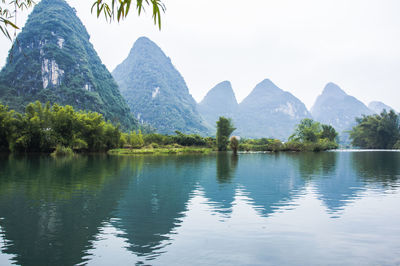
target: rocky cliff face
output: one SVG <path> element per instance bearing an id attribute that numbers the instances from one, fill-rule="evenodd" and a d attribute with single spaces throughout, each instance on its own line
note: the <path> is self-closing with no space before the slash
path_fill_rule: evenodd
<path id="1" fill-rule="evenodd" d="M 158 132 L 170 134 L 178 130 L 185 133 L 196 133 L 205 134 L 209 133 L 209 129 L 204 122 L 197 109 L 197 105 L 193 98 L 190 94 L 187 86 L 183 78 L 174 66 L 171 61 L 157 45 L 149 39 L 145 37 L 141 37 L 136 41 L 127 58 L 113 71 L 113 75 L 119 86 L 122 94 L 127 101 L 129 106 L 138 119 L 154 127 Z"/>
<path id="2" fill-rule="evenodd" d="M 368 115 L 372 114 L 372 111 L 360 101 L 354 97 L 346 94 L 339 86 L 333 83 L 328 83 L 324 89 L 321 95 L 319 95 L 311 110 L 314 119 L 325 124 L 331 124 L 341 135 L 342 142 L 347 139 L 347 135 L 344 131 L 350 130 L 355 124 L 355 118 L 360 117 L 363 115 Z"/>
<path id="3" fill-rule="evenodd" d="M 105 118 L 115 123 L 121 123 L 124 128 L 135 128 L 138 124 L 131 114 L 125 101 L 122 97 L 113 78 L 101 61 L 89 40 L 89 35 L 72 8 L 63 0 L 42 0 L 34 9 L 28 19 L 26 24 L 9 53 L 6 66 L 0 71 L 0 101 L 21 112 L 27 103 L 38 100 L 42 102 L 47 102 L 71 105 L 77 109 L 95 111 L 103 114 Z"/>
<path id="4" fill-rule="evenodd" d="M 293 132 L 295 127 L 302 119 L 311 117 L 311 116 L 304 104 L 297 98 L 290 93 L 282 90 L 268 79 L 265 79 L 256 86 L 253 90 L 239 105 L 239 109 L 236 120 L 238 121 L 238 127 L 237 134 L 246 137 L 272 137 L 284 140 L 288 138 Z"/>
<path id="5" fill-rule="evenodd" d="M 235 124 L 236 114 L 239 106 L 236 99 L 235 95 L 230 82 L 228 81 L 223 81 L 211 89 L 200 103 L 199 102 L 198 108 L 200 113 L 207 123 L 214 128 L 216 127 L 216 121 L 218 121 L 219 117 L 222 116 L 233 119 Z"/>

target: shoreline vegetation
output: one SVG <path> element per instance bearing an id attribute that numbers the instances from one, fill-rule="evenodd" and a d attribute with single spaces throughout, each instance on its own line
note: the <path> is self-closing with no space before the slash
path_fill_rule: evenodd
<path id="1" fill-rule="evenodd" d="M 109 121 L 105 121 L 104 117 L 100 114 L 95 112 L 75 111 L 71 106 L 50 105 L 50 102 L 43 105 L 38 101 L 28 104 L 24 114 L 11 110 L 6 106 L 0 104 L 0 152 L 13 153 L 46 153 L 55 156 L 69 156 L 78 153 L 106 153 L 112 155 L 172 154 L 207 154 L 218 151 L 249 152 L 314 152 L 338 149 L 338 134 L 332 126 L 321 124 L 311 119 L 304 119 L 298 124 L 293 133 L 286 142 L 274 138 L 247 139 L 236 136 L 231 136 L 235 129 L 230 118 L 220 117 L 217 126 L 216 137 L 203 137 L 197 134 L 185 134 L 177 130 L 174 135 L 165 135 L 157 133 L 149 133 L 143 134 L 140 129 L 127 132 L 121 130 L 119 124 L 115 125 Z M 364 128 L 366 123 L 373 119 L 382 123 L 389 119 L 392 131 L 398 130 L 398 116 L 393 113 L 383 113 L 379 116 L 367 117 L 356 121 L 360 124 L 353 128 L 353 140 L 362 143 L 366 142 L 365 132 Z M 397 139 L 399 132 L 389 142 L 386 147 L 395 148 L 399 146 Z M 371 140 L 374 136 L 368 135 Z"/>
<path id="2" fill-rule="evenodd" d="M 209 154 L 214 151 L 213 150 L 212 148 L 202 147 L 191 147 L 161 146 L 157 148 L 150 146 L 145 147 L 136 149 L 123 148 L 113 149 L 106 152 L 110 155 L 147 155 L 145 154 L 154 155 L 161 155 L 184 154 Z"/>

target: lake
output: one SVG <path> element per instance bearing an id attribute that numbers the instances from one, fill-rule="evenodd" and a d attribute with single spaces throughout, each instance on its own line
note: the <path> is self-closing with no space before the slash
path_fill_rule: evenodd
<path id="1" fill-rule="evenodd" d="M 388 151 L 345 152 L 254 154 L 241 154 L 234 156 L 229 153 L 202 155 L 116 157 L 103 155 L 79 156 L 72 158 L 53 158 L 49 156 L 0 156 L 0 265 L 259 265 L 400 265 L 400 153 Z"/>

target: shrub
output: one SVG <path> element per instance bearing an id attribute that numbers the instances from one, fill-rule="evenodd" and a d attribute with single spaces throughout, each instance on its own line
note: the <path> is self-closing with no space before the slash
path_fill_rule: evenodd
<path id="1" fill-rule="evenodd" d="M 400 149 L 400 140 L 398 140 L 393 147 L 393 149 Z"/>
<path id="2" fill-rule="evenodd" d="M 74 153 L 72 149 L 68 147 L 58 145 L 55 150 L 51 155 L 54 156 L 70 156 L 74 155 Z"/>

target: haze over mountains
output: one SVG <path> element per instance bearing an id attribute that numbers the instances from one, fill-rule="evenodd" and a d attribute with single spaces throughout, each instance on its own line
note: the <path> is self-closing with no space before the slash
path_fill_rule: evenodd
<path id="1" fill-rule="evenodd" d="M 128 106 L 119 91 L 116 83 L 110 73 L 101 61 L 89 40 L 89 35 L 73 9 L 63 0 L 42 0 L 34 9 L 22 31 L 18 36 L 15 44 L 10 51 L 6 66 L 0 71 L 0 101 L 19 111 L 23 111 L 28 103 L 38 100 L 44 103 L 47 102 L 71 105 L 77 109 L 82 109 L 99 112 L 114 123 L 120 123 L 126 128 L 137 127 L 137 122 L 130 113 Z"/>
<path id="2" fill-rule="evenodd" d="M 114 123 L 120 123 L 126 128 L 137 128 L 138 120 L 153 127 L 158 133 L 173 134 L 176 130 L 186 133 L 196 133 L 204 135 L 214 135 L 216 122 L 221 115 L 232 119 L 237 130 L 232 134 L 250 138 L 272 137 L 287 140 L 298 123 L 305 118 L 312 118 L 322 123 L 333 125 L 342 136 L 355 125 L 355 118 L 380 112 L 384 109 L 389 111 L 390 107 L 380 102 L 372 102 L 368 107 L 354 97 L 346 94 L 339 86 L 333 83 L 328 83 L 309 112 L 304 104 L 292 94 L 281 89 L 268 79 L 261 81 L 243 101 L 238 103 L 230 81 L 223 81 L 211 89 L 198 105 L 192 97 L 184 79 L 163 51 L 150 39 L 142 37 L 135 42 L 128 56 L 113 72 L 113 77 L 103 64 L 89 41 L 89 35 L 72 8 L 63 0 L 42 0 L 34 9 L 21 33 L 17 37 L 17 42 L 10 51 L 8 63 L 0 72 L 0 101 L 21 112 L 26 104 L 35 101 L 74 105 L 75 108 L 99 112 Z"/>

